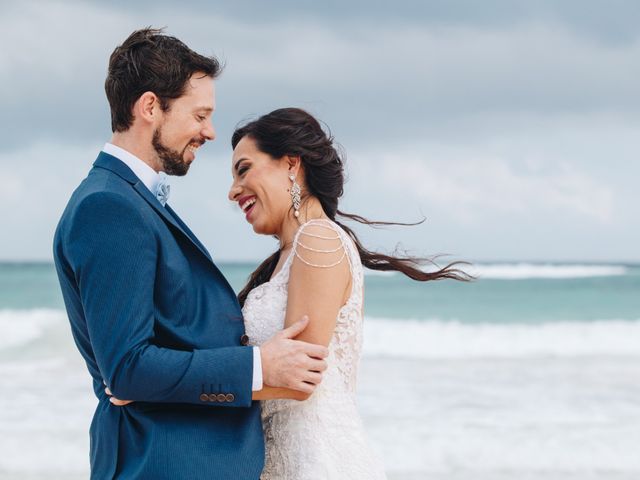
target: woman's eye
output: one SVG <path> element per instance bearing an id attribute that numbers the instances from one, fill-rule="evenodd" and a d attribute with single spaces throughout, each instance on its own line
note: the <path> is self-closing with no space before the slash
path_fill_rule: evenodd
<path id="1" fill-rule="evenodd" d="M 243 166 L 238 169 L 238 175 L 243 175 L 248 169 L 248 167 L 245 167 Z"/>
<path id="2" fill-rule="evenodd" d="M 201 115 L 198 115 L 197 117 L 198 121 L 202 122 L 203 121 L 207 118 L 206 117 Z"/>

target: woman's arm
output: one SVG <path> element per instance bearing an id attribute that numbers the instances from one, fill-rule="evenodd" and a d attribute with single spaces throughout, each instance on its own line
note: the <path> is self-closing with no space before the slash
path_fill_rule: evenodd
<path id="1" fill-rule="evenodd" d="M 296 390 L 284 388 L 278 388 L 267 386 L 265 385 L 263 389 L 259 391 L 253 391 L 252 400 L 262 401 L 260 400 L 286 399 L 290 399 L 302 401 L 309 398 L 310 394 Z"/>
<path id="2" fill-rule="evenodd" d="M 304 226 L 293 246 L 294 254 L 290 272 L 288 288 L 288 298 L 285 321 L 285 329 L 305 314 L 310 317 L 309 325 L 295 339 L 315 344 L 328 346 L 334 333 L 338 312 L 348 299 L 351 286 L 351 275 L 349 263 L 341 238 L 333 228 L 319 223 L 312 223 Z M 306 400 L 312 394 L 287 389 L 266 387 L 262 390 L 254 393 L 252 399 L 259 400 L 286 398 L 300 400 Z M 315 372 L 316 380 L 321 374 Z"/>
<path id="3" fill-rule="evenodd" d="M 294 257 L 291 267 L 288 288 L 288 300 L 285 321 L 285 329 L 303 315 L 309 316 L 310 320 L 308 327 L 295 339 L 328 346 L 334 332 L 338 313 L 349 297 L 351 282 L 351 275 L 349 263 L 344 246 L 338 233 L 332 228 L 319 223 L 313 223 L 304 226 L 294 246 Z"/>

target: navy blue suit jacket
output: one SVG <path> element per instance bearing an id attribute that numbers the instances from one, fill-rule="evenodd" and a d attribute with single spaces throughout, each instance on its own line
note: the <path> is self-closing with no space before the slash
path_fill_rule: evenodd
<path id="1" fill-rule="evenodd" d="M 258 402 L 251 401 L 253 357 L 252 348 L 240 345 L 245 328 L 236 296 L 204 247 L 170 207 L 163 207 L 128 167 L 115 157 L 101 152 L 87 177 L 73 194 L 60 220 L 54 239 L 54 259 L 74 339 L 93 379 L 93 388 L 99 400 L 90 429 L 91 479 L 188 479 L 200 477 L 220 479 L 257 479 L 263 466 L 264 449 Z M 113 407 L 104 391 L 103 379 L 116 397 L 137 401 L 126 407 Z"/>

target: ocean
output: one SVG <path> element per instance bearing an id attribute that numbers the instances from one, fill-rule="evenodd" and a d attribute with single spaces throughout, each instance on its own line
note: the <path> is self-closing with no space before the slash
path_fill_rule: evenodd
<path id="1" fill-rule="evenodd" d="M 417 283 L 396 274 L 367 273 L 365 300 L 365 343 L 359 378 L 358 402 L 371 443 L 381 456 L 391 480 L 439 479 L 460 480 L 590 480 L 640 480 L 640 265 L 573 264 L 512 262 L 474 265 L 473 271 L 480 278 L 469 284 L 448 281 Z M 80 479 L 88 477 L 88 428 L 95 405 L 88 374 L 72 340 L 53 266 L 48 263 L 0 263 L 0 479 Z M 254 266 L 247 264 L 223 264 L 219 265 L 237 292 Z"/>

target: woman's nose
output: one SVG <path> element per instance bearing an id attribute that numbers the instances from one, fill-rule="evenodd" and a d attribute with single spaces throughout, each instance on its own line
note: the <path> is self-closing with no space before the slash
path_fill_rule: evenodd
<path id="1" fill-rule="evenodd" d="M 241 190 L 240 186 L 235 182 L 234 182 L 231 187 L 228 194 L 228 199 L 231 201 L 236 201 L 236 200 L 239 195 L 241 191 Z"/>

